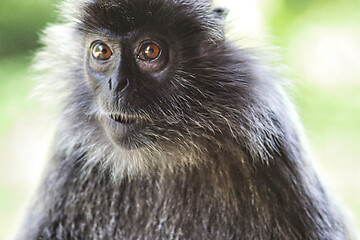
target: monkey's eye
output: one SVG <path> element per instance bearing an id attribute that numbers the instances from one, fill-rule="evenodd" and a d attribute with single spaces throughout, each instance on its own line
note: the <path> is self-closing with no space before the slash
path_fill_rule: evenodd
<path id="1" fill-rule="evenodd" d="M 91 47 L 92 52 L 92 56 L 97 60 L 108 60 L 112 56 L 112 52 L 110 48 L 110 47 L 105 44 L 101 42 L 95 42 Z"/>
<path id="2" fill-rule="evenodd" d="M 151 42 L 145 42 L 141 47 L 138 56 L 138 58 L 144 61 L 151 61 L 156 59 L 160 56 L 162 51 L 161 50 L 159 46 L 155 43 Z"/>
<path id="3" fill-rule="evenodd" d="M 140 71 L 148 73 L 154 73 L 154 74 L 163 70 L 168 66 L 169 56 L 169 50 L 167 47 L 167 45 L 160 41 L 146 40 L 145 41 L 138 43 L 134 50 L 134 55 L 136 59 L 136 63 Z"/>

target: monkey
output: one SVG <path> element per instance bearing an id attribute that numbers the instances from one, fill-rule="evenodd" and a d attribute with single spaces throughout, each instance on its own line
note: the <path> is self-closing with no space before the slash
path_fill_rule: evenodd
<path id="1" fill-rule="evenodd" d="M 229 40 L 225 34 L 225 21 L 227 10 L 213 7 L 210 0 L 66 0 L 62 5 L 62 21 L 49 27 L 42 38 L 43 47 L 36 56 L 35 65 L 43 82 L 62 105 L 58 117 L 58 129 L 52 149 L 49 165 L 38 193 L 16 239 L 255 239 L 327 239 L 351 239 L 342 211 L 323 185 L 312 165 L 298 118 L 279 76 L 256 53 Z"/>

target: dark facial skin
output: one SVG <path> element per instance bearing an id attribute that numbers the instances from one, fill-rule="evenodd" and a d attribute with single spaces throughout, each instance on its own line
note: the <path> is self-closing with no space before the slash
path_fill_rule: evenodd
<path id="1" fill-rule="evenodd" d="M 112 141 L 118 145 L 125 148 L 130 148 L 138 147 L 152 139 L 142 139 L 142 143 L 129 140 L 135 134 L 141 132 L 152 121 L 141 111 L 148 101 L 152 98 L 156 97 L 157 90 L 166 88 L 169 76 L 172 70 L 171 58 L 173 54 L 165 41 L 155 37 L 145 36 L 138 37 L 137 33 L 132 33 L 128 35 L 110 39 L 105 37 L 89 37 L 88 42 L 88 46 L 86 54 L 87 58 L 87 65 L 86 70 L 89 82 L 95 94 L 97 102 L 102 112 L 101 122 L 105 131 Z"/>

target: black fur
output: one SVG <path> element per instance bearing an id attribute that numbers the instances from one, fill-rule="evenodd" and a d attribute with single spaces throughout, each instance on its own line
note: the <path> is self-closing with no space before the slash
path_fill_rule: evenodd
<path id="1" fill-rule="evenodd" d="M 85 3 L 67 2 L 66 10 L 75 9 L 62 23 L 48 29 L 43 51 L 39 53 L 37 64 L 50 89 L 63 85 L 58 92 L 67 92 L 50 167 L 44 181 L 37 201 L 27 219 L 18 239 L 309 239 L 349 239 L 344 222 L 336 206 L 329 197 L 309 163 L 293 109 L 277 80 L 252 55 L 250 51 L 240 48 L 225 39 L 223 29 L 225 10 L 212 11 L 208 1 L 182 0 L 92 0 Z M 106 107 L 131 114 L 141 113 L 152 121 L 147 125 L 130 133 L 124 144 L 135 144 L 135 148 L 124 149 L 110 140 L 101 123 L 100 105 L 90 84 L 85 70 L 87 50 L 86 39 L 91 35 L 105 37 L 126 44 L 143 34 L 163 38 L 171 52 L 169 70 L 157 80 L 148 75 L 139 75 L 131 64 L 121 74 L 128 76 L 130 90 L 117 96 L 116 103 L 107 103 Z"/>

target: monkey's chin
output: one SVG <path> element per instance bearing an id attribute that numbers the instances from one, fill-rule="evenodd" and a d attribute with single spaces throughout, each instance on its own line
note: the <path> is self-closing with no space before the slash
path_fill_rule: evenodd
<path id="1" fill-rule="evenodd" d="M 135 122 L 131 123 L 125 123 L 117 121 L 111 118 L 106 118 L 102 120 L 102 124 L 106 134 L 111 141 L 118 147 L 128 150 L 133 150 L 144 147 L 151 142 L 150 138 L 145 138 L 147 137 L 142 136 L 141 132 L 143 131 L 144 127 L 144 123 Z"/>

